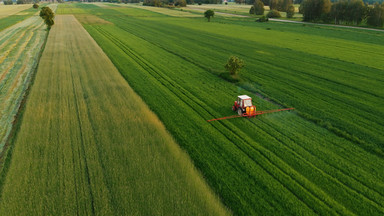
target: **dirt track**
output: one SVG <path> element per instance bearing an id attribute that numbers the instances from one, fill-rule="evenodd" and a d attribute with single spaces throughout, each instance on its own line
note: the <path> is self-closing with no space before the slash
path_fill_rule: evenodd
<path id="1" fill-rule="evenodd" d="M 327 26 L 335 27 L 346 28 L 356 29 L 367 30 L 375 31 L 384 32 L 384 29 L 365 28 L 361 27 L 351 26 L 338 25 L 330 24 L 324 24 L 314 23 L 298 21 L 288 20 L 275 19 L 271 18 L 268 20 L 272 21 L 279 22 L 293 23 L 302 24 L 314 25 Z"/>
<path id="2" fill-rule="evenodd" d="M 226 16 L 239 17 L 251 17 L 249 16 L 242 15 L 227 13 L 219 12 L 215 11 L 215 14 Z M 199 11 L 205 11 L 205 9 L 197 8 L 188 6 L 187 9 Z"/>
<path id="3" fill-rule="evenodd" d="M 316 25 L 327 26 L 345 28 L 358 29 L 365 30 L 376 31 L 380 32 L 384 32 L 384 29 L 365 28 L 361 27 L 351 26 L 340 25 L 328 24 L 323 24 L 306 22 L 289 20 L 277 19 L 271 18 L 268 20 L 276 22 L 294 23 L 301 24 Z M 250 16 L 234 14 L 229 13 L 217 12 L 215 10 L 215 14 L 226 16 L 239 17 L 250 17 Z M 188 9 L 199 11 L 204 11 L 206 10 L 198 8 L 192 7 L 188 7 Z"/>

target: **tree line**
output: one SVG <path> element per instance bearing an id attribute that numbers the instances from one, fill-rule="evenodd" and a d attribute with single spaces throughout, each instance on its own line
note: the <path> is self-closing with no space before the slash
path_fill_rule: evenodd
<path id="1" fill-rule="evenodd" d="M 376 3 L 380 3 L 378 4 L 384 3 L 384 0 L 363 0 L 364 3 L 371 4 L 372 5 Z"/>
<path id="2" fill-rule="evenodd" d="M 384 21 L 384 3 L 377 3 L 377 2 L 373 5 L 369 5 L 365 3 L 361 0 L 342 0 L 333 3 L 329 0 L 305 0 L 301 3 L 299 11 L 303 14 L 303 20 L 311 22 L 319 22 L 340 24 L 353 25 L 358 25 L 364 22 L 372 26 L 379 27 L 383 27 Z"/>
<path id="3" fill-rule="evenodd" d="M 293 5 L 293 0 L 247 0 L 246 4 L 249 4 L 254 5 L 259 4 L 258 1 L 260 1 L 263 5 L 264 6 L 269 6 L 271 10 L 276 10 L 285 12 L 287 11 L 289 6 L 292 5 Z M 239 1 L 241 0 L 237 0 L 235 1 Z"/>
<path id="4" fill-rule="evenodd" d="M 39 3 L 39 0 L 17 0 L 16 3 L 17 4 L 26 4 Z M 4 5 L 13 5 L 14 3 L 14 1 L 12 0 L 5 0 L 3 1 Z"/>
<path id="5" fill-rule="evenodd" d="M 247 4 L 251 5 L 255 3 L 253 2 L 256 0 L 234 0 L 235 3 L 240 4 Z M 384 0 L 362 0 L 364 3 L 372 5 L 376 3 L 378 3 L 380 4 L 384 2 Z M 293 4 L 300 4 L 305 0 L 293 0 Z M 262 0 L 262 1 L 267 7 L 269 4 L 270 0 Z M 339 1 L 337 0 L 329 0 L 333 3 Z"/>
<path id="6" fill-rule="evenodd" d="M 252 5 L 249 12 L 250 14 L 263 15 L 264 13 L 264 6 L 268 6 L 270 7 L 270 11 L 267 15 L 268 18 L 276 18 L 281 17 L 279 11 L 281 11 L 286 12 L 287 16 L 287 18 L 291 18 L 293 17 L 295 12 L 295 8 L 293 4 L 293 0 L 249 0 L 250 3 L 253 3 L 253 7 Z"/>

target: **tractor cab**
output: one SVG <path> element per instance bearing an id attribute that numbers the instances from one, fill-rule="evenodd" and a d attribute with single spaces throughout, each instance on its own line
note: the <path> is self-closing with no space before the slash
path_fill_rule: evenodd
<path id="1" fill-rule="evenodd" d="M 237 102 L 240 106 L 240 107 L 244 108 L 247 107 L 252 106 L 252 98 L 246 95 L 240 95 L 242 96 L 238 96 L 237 101 Z"/>
<path id="2" fill-rule="evenodd" d="M 239 115 L 244 116 L 248 116 L 250 117 L 255 115 L 256 111 L 256 106 L 253 106 L 252 103 L 252 98 L 246 95 L 240 95 L 239 97 L 238 95 L 237 101 L 234 102 L 234 106 L 232 108 L 233 111 L 237 111 Z"/>

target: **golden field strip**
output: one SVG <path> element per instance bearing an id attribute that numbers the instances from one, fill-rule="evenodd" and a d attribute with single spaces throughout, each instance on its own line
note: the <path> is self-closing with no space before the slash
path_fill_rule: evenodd
<path id="1" fill-rule="evenodd" d="M 13 144 L 12 159 L 7 172 L 2 183 L 0 205 L 0 215 L 227 215 L 227 211 L 211 191 L 192 164 L 187 154 L 183 152 L 168 133 L 163 125 L 131 88 L 119 73 L 113 64 L 96 43 L 73 16 L 57 16 L 41 59 L 33 86 L 29 95 L 20 128 Z"/>
<path id="2" fill-rule="evenodd" d="M 25 10 L 32 7 L 32 4 L 28 4 L 14 5 L 1 5 L 0 3 L 0 19 L 8 16 L 16 14 L 21 11 Z"/>
<path id="3" fill-rule="evenodd" d="M 139 8 L 162 14 L 169 16 L 176 17 L 201 17 L 201 15 L 199 14 L 194 14 L 187 11 L 183 11 L 172 9 L 157 7 L 145 6 L 141 6 L 133 4 L 127 4 L 122 6 L 125 6 Z M 106 5 L 104 4 L 100 4 L 99 2 L 98 6 L 101 5 Z"/>
<path id="4" fill-rule="evenodd" d="M 18 111 L 20 104 L 29 85 L 33 72 L 36 68 L 43 44 L 47 33 L 41 17 L 34 16 L 4 30 L 0 32 L 0 152 L 2 152 L 4 146 L 7 138 L 10 133 L 14 119 Z"/>

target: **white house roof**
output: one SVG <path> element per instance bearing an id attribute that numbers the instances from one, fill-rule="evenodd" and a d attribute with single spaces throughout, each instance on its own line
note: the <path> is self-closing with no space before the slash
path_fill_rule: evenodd
<path id="1" fill-rule="evenodd" d="M 238 97 L 243 100 L 247 99 L 251 99 L 252 98 L 246 95 L 241 95 L 239 96 Z"/>

